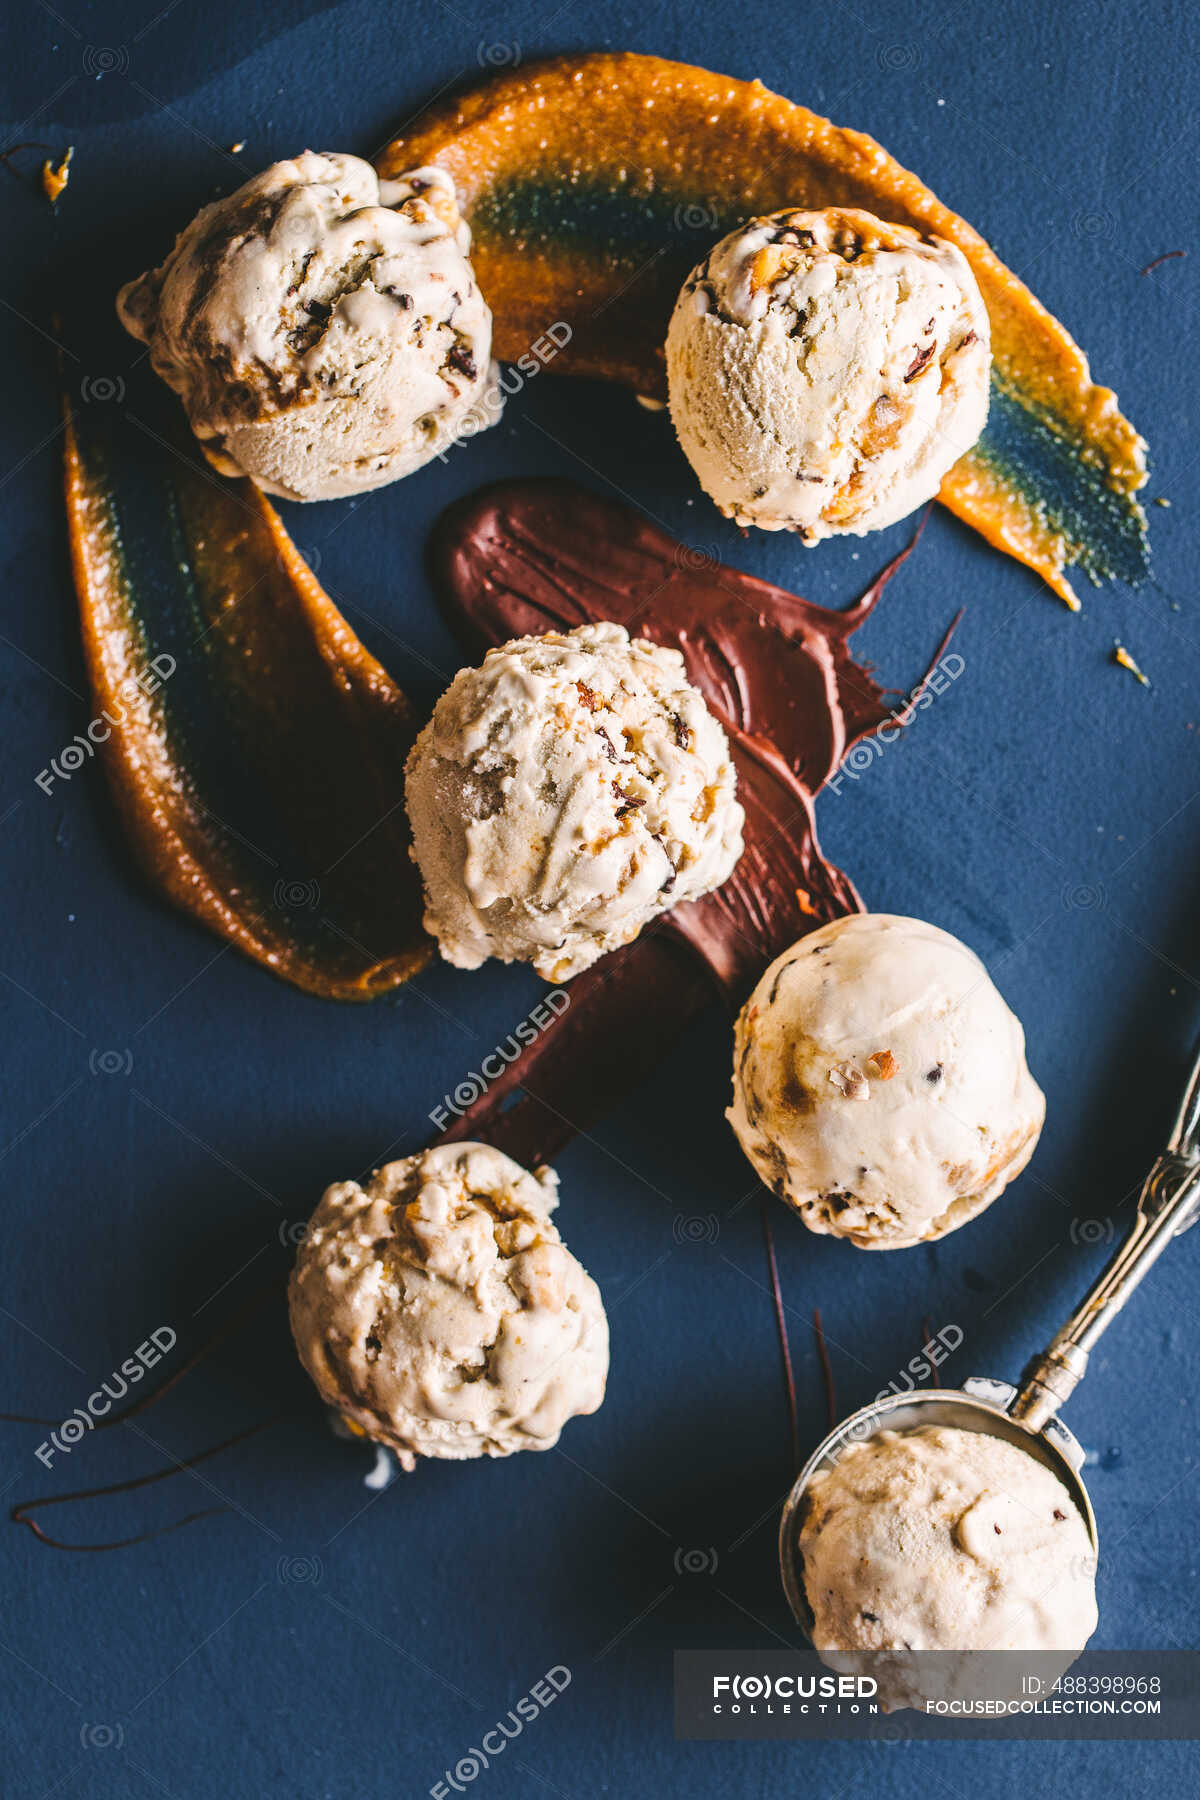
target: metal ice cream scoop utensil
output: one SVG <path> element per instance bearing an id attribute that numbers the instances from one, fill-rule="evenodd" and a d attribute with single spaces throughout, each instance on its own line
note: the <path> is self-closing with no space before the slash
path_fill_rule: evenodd
<path id="1" fill-rule="evenodd" d="M 840 1423 L 821 1443 L 800 1472 L 784 1506 L 779 1533 L 780 1566 L 785 1592 L 796 1620 L 810 1637 L 814 1621 L 804 1591 L 797 1544 L 807 1490 L 816 1471 L 834 1465 L 845 1448 L 880 1431 L 939 1425 L 988 1433 L 1006 1439 L 1036 1457 L 1063 1481 L 1085 1519 L 1093 1549 L 1098 1551 L 1098 1534 L 1092 1506 L 1080 1474 L 1084 1449 L 1056 1415 L 1086 1373 L 1090 1350 L 1173 1238 L 1187 1229 L 1200 1214 L 1200 1058 L 1198 1054 L 1168 1142 L 1143 1183 L 1131 1229 L 1083 1300 L 1046 1349 L 1026 1366 L 1019 1388 L 995 1379 L 969 1378 L 958 1391 L 930 1389 L 878 1399 Z"/>

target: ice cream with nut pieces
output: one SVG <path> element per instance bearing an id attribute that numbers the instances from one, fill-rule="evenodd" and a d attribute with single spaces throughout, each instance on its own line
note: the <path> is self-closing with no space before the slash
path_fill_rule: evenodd
<path id="1" fill-rule="evenodd" d="M 163 264 L 122 288 L 117 308 L 124 327 L 148 345 L 153 368 L 182 399 L 193 430 L 212 464 L 226 475 L 248 475 L 267 492 L 297 501 L 354 495 L 406 476 L 449 447 L 461 431 L 498 416 L 490 381 L 491 317 L 468 262 L 469 232 L 460 219 L 452 182 L 440 169 L 421 169 L 382 184 L 369 164 L 348 154 L 307 152 L 266 169 L 229 196 L 205 207 L 179 237 Z"/>
<path id="2" fill-rule="evenodd" d="M 706 492 L 738 524 L 796 531 L 808 545 L 840 532 L 860 535 L 890 525 L 935 496 L 946 473 L 977 441 L 987 420 L 990 364 L 989 322 L 976 282 L 961 249 L 853 208 L 819 211 L 786 210 L 753 220 L 723 238 L 686 281 L 672 315 L 667 344 L 670 410 L 679 441 Z"/>
<path id="3" fill-rule="evenodd" d="M 805 936 L 768 967 L 736 1022 L 732 1105 L 727 1115 L 745 1152 L 765 1183 L 793 1207 L 812 1230 L 848 1239 L 863 1249 L 900 1248 L 942 1236 L 980 1214 L 1024 1168 L 1037 1142 L 1044 1118 L 1045 1098 L 1027 1068 L 1023 1030 L 975 953 L 952 935 L 920 920 L 882 914 L 853 914 Z"/>
<path id="4" fill-rule="evenodd" d="M 564 981 L 635 936 L 657 915 L 717 888 L 730 874 L 741 852 L 743 812 L 735 796 L 735 775 L 725 734 L 687 678 L 681 653 L 635 638 L 615 624 L 599 623 L 512 641 L 489 652 L 480 668 L 461 671 L 440 701 L 407 760 L 406 798 L 426 899 L 425 923 L 447 961 L 472 969 L 489 957 L 530 962 L 547 980 Z"/>
<path id="5" fill-rule="evenodd" d="M 490 1145 L 452 1142 L 382 1167 L 366 1183 L 338 1182 L 323 1194 L 299 1251 L 289 1290 L 290 1323 L 300 1358 L 325 1401 L 355 1430 L 391 1448 L 409 1471 L 420 1456 L 456 1460 L 552 1448 L 569 1418 L 596 1411 L 604 1397 L 608 1364 L 608 1324 L 598 1287 L 563 1243 L 550 1215 L 557 1205 L 557 1177 L 545 1167 L 531 1173 Z"/>
<path id="6" fill-rule="evenodd" d="M 1098 1623 L 1095 1590 L 1096 1559 L 1086 1523 L 1064 1484 L 1050 1468 L 1016 1443 L 992 1434 L 936 1425 L 879 1433 L 843 1447 L 834 1463 L 811 1476 L 795 1542 L 805 1596 L 812 1613 L 814 1646 L 832 1667 L 863 1667 L 880 1680 L 880 1696 L 888 1706 L 914 1705 L 937 1694 L 1005 1690 L 995 1697 L 1017 1698 L 1020 1672 L 1004 1658 L 956 1661 L 930 1652 L 1064 1652 L 1053 1661 L 1057 1672 L 1082 1650 Z"/>

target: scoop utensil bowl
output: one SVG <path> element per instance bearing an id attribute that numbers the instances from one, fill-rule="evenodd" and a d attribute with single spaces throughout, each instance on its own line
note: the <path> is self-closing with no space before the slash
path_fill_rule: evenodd
<path id="1" fill-rule="evenodd" d="M 811 1640 L 814 1619 L 805 1594 L 797 1541 L 812 1475 L 835 1464 L 846 1447 L 882 1431 L 939 1425 L 983 1432 L 1006 1439 L 1037 1458 L 1064 1482 L 1086 1523 L 1093 1550 L 1099 1551 L 1095 1516 L 1081 1474 L 1084 1449 L 1056 1415 L 1085 1375 L 1090 1351 L 1172 1239 L 1193 1224 L 1200 1213 L 1200 1057 L 1198 1053 L 1168 1141 L 1143 1183 L 1132 1225 L 1099 1277 L 1045 1350 L 1029 1361 L 1018 1388 L 1003 1381 L 971 1377 L 957 1390 L 930 1390 L 878 1399 L 844 1420 L 823 1440 L 801 1470 L 784 1505 L 779 1534 L 781 1580 L 795 1619 Z"/>

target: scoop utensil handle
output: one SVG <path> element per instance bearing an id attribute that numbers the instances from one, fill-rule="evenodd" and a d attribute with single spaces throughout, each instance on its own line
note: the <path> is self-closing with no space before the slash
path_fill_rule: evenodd
<path id="1" fill-rule="evenodd" d="M 1131 1229 L 1078 1307 L 1047 1348 L 1027 1365 L 1010 1416 L 1039 1431 L 1054 1417 L 1085 1375 L 1091 1349 L 1173 1238 L 1193 1224 L 1200 1213 L 1200 1057 L 1198 1053 L 1168 1142 L 1143 1184 Z"/>

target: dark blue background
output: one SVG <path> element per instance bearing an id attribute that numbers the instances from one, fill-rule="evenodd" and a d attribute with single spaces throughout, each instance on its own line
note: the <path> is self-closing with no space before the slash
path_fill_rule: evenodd
<path id="1" fill-rule="evenodd" d="M 1082 618 L 940 511 L 859 642 L 889 681 L 909 683 L 959 605 L 964 676 L 857 780 L 820 803 L 822 839 L 876 908 L 925 915 L 973 943 L 1022 1017 L 1050 1116 L 1030 1172 L 981 1220 L 937 1246 L 879 1257 L 816 1238 L 774 1209 L 807 1444 L 825 1430 L 809 1309 L 823 1307 L 842 1411 L 869 1398 L 919 1346 L 923 1317 L 967 1332 L 949 1373 L 1015 1375 L 1094 1274 L 1161 1137 L 1200 1015 L 1194 954 L 1197 749 L 1195 257 L 1138 273 L 1159 252 L 1195 248 L 1196 68 L 1183 4 L 738 5 L 528 5 L 210 4 L 25 0 L 8 14 L 3 137 L 76 144 L 73 180 L 59 207 L 0 175 L 6 249 L 0 285 L 4 759 L 0 1025 L 5 1041 L 1 1408 L 65 1414 L 161 1323 L 189 1346 L 288 1261 L 287 1238 L 327 1184 L 420 1144 L 431 1105 L 523 1014 L 539 987 L 527 971 L 430 969 L 392 1002 L 338 1009 L 280 985 L 157 902 L 132 869 L 96 766 L 44 796 L 33 778 L 89 718 L 63 539 L 53 312 L 66 293 L 108 319 L 115 284 L 157 258 L 195 206 L 303 145 L 369 152 L 440 89 L 521 55 L 606 45 L 675 55 L 766 83 L 877 137 L 978 227 L 1078 336 L 1151 443 L 1155 581 L 1141 591 L 1086 591 Z M 218 1499 L 236 1510 L 146 1546 L 106 1556 L 65 1556 L 2 1522 L 5 1796 L 421 1795 L 554 1663 L 573 1670 L 571 1688 L 471 1790 L 478 1795 L 990 1795 L 1063 1781 L 1194 1787 L 1190 1746 L 686 1746 L 671 1738 L 671 1649 L 791 1640 L 775 1567 L 775 1512 L 789 1480 L 786 1422 L 754 1185 L 726 1125 L 729 1025 L 714 1011 L 646 1088 L 561 1159 L 564 1234 L 603 1287 L 614 1335 L 608 1403 L 545 1456 L 423 1468 L 376 1498 L 361 1483 L 372 1457 L 329 1436 L 275 1306 L 140 1426 L 85 1441 L 48 1474 L 34 1458 L 38 1428 L 0 1425 L 2 1502 L 121 1478 L 282 1410 L 286 1421 L 208 1466 L 135 1498 L 42 1516 L 66 1537 L 114 1536 Z M 500 473 L 562 471 L 636 499 L 687 539 L 833 605 L 846 603 L 905 534 L 805 551 L 786 538 L 740 538 L 700 497 L 668 431 L 622 393 L 539 380 L 511 404 L 502 428 L 362 503 L 287 509 L 288 523 L 367 642 L 412 691 L 428 696 L 457 666 L 421 567 L 427 527 L 447 500 Z M 1199 1240 L 1181 1240 L 1104 1343 L 1068 1420 L 1098 1458 L 1089 1475 L 1102 1536 L 1099 1647 L 1195 1646 Z M 66 364 L 73 399 L 98 405 L 96 380 L 151 381 L 124 343 L 98 368 Z M 1149 693 L 1108 660 L 1119 635 L 1154 679 Z"/>

